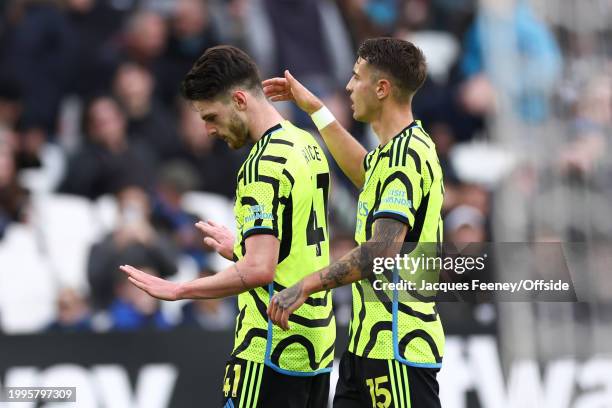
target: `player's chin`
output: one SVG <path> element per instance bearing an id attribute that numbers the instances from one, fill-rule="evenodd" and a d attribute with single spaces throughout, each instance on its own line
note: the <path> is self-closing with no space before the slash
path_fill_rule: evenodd
<path id="1" fill-rule="evenodd" d="M 361 122 L 365 122 L 366 120 L 366 118 L 356 110 L 353 110 L 353 115 L 352 115 L 354 120 Z"/>
<path id="2" fill-rule="evenodd" d="M 235 140 L 229 139 L 225 139 L 226 144 L 227 142 L 228 147 L 234 150 L 236 150 L 240 148 L 245 144 L 243 143 L 241 143 Z"/>

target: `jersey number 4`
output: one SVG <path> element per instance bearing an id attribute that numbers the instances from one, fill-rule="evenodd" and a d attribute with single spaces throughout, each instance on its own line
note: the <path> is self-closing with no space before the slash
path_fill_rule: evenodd
<path id="1" fill-rule="evenodd" d="M 306 235 L 307 245 L 316 245 L 316 256 L 321 256 L 321 242 L 326 240 L 325 230 L 327 226 L 327 211 L 330 177 L 329 173 L 322 173 L 317 175 L 317 189 L 322 189 L 323 197 L 323 217 L 318 219 L 326 220 L 322 227 L 318 221 L 316 210 L 315 201 L 316 198 L 313 198 L 311 209 L 306 231 Z"/>

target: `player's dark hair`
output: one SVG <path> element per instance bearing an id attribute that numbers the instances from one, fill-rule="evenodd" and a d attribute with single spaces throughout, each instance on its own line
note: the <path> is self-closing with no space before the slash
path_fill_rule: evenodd
<path id="1" fill-rule="evenodd" d="M 358 49 L 358 55 L 376 69 L 390 76 L 400 92 L 397 94 L 402 99 L 406 99 L 412 97 L 424 83 L 427 75 L 427 67 L 424 55 L 420 49 L 410 42 L 403 40 L 383 37 L 383 38 L 366 39 Z"/>
<path id="2" fill-rule="evenodd" d="M 234 87 L 239 86 L 260 93 L 262 89 L 260 77 L 255 62 L 243 51 L 233 46 L 223 45 L 207 49 L 204 53 L 196 62 L 187 74 L 181 84 L 181 93 L 188 100 L 194 101 L 215 99 Z"/>

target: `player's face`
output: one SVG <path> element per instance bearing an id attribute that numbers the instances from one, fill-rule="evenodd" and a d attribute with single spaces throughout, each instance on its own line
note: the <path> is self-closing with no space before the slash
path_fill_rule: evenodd
<path id="1" fill-rule="evenodd" d="M 376 115 L 380 105 L 379 101 L 376 95 L 377 78 L 376 80 L 373 70 L 365 60 L 359 57 L 353 68 L 353 74 L 346 87 L 352 102 L 353 118 L 362 122 L 371 122 Z"/>
<path id="2" fill-rule="evenodd" d="M 194 106 L 199 113 L 205 124 L 208 135 L 222 140 L 227 143 L 230 148 L 234 149 L 238 149 L 245 145 L 249 138 L 248 128 L 246 122 L 236 110 L 231 100 L 226 102 L 219 100 L 213 101 L 195 101 Z"/>

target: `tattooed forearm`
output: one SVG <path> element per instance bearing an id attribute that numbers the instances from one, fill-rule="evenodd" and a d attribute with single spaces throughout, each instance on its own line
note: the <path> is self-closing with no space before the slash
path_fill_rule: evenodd
<path id="1" fill-rule="evenodd" d="M 367 242 L 354 249 L 348 254 L 325 270 L 321 271 L 319 274 L 321 289 L 327 290 L 366 278 L 374 272 L 372 267 L 375 257 L 392 256 L 397 254 L 407 230 L 406 224 L 390 219 L 378 219 L 374 225 L 374 233 L 372 238 Z"/>
<path id="2" fill-rule="evenodd" d="M 277 300 L 280 307 L 284 309 L 288 308 L 298 301 L 302 295 L 303 291 L 303 285 L 304 283 L 302 279 L 296 284 L 280 292 L 277 296 Z"/>

